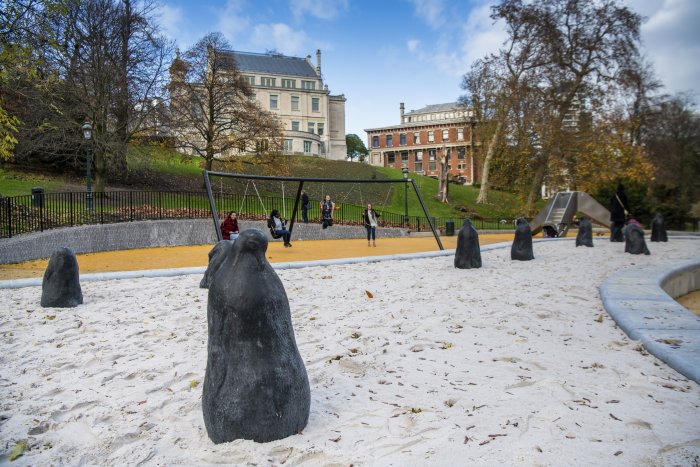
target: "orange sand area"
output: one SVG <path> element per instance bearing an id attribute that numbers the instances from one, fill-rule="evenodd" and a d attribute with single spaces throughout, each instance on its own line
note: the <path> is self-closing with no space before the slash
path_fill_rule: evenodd
<path id="1" fill-rule="evenodd" d="M 680 304 L 700 317 L 700 289 L 683 296 L 676 299 Z"/>
<path id="2" fill-rule="evenodd" d="M 354 239 L 292 242 L 292 248 L 284 248 L 281 242 L 270 242 L 267 253 L 270 262 L 292 262 L 353 257 L 386 255 L 432 251 L 438 251 L 438 246 L 433 236 L 405 238 L 378 238 L 376 247 L 368 247 L 365 239 Z M 208 262 L 208 253 L 214 245 L 198 245 L 194 246 L 183 246 L 111 251 L 76 255 L 81 274 L 89 273 L 194 267 L 206 266 Z M 43 259 L 14 264 L 0 265 L 0 280 L 42 277 L 49 259 Z M 514 238 L 512 232 L 502 234 L 483 234 L 479 236 L 481 245 L 510 241 Z M 444 249 L 452 249 L 456 247 L 457 236 L 441 237 Z"/>

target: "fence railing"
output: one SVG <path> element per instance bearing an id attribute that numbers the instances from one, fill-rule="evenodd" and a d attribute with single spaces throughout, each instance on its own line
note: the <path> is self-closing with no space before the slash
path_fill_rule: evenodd
<path id="1" fill-rule="evenodd" d="M 210 218 L 211 214 L 207 193 L 203 191 L 110 191 L 89 200 L 87 192 L 41 193 L 12 197 L 0 198 L 0 238 L 7 238 L 22 234 L 78 225 L 102 224 L 148 220 Z M 241 220 L 265 220 L 272 209 L 278 209 L 284 217 L 291 218 L 295 198 L 284 197 L 260 196 L 220 193 L 214 196 L 217 209 L 222 217 L 229 211 L 237 211 Z M 402 227 L 414 230 L 430 230 L 426 216 L 411 216 L 405 219 L 404 214 L 377 208 L 380 213 L 379 224 L 384 227 Z M 347 225 L 364 225 L 363 206 L 347 203 L 337 203 L 334 217 L 335 223 Z M 513 218 L 472 218 L 473 226 L 479 230 L 514 230 Z M 462 220 L 457 218 L 431 217 L 436 228 L 444 231 L 447 224 L 453 224 L 456 231 L 461 227 Z M 308 215 L 310 222 L 320 222 L 320 206 L 318 200 L 312 200 Z M 672 226 L 676 229 L 698 231 L 698 219 L 690 219 L 681 226 Z M 301 222 L 301 212 L 297 216 L 297 222 Z"/>
<path id="2" fill-rule="evenodd" d="M 78 225 L 103 224 L 146 220 L 210 218 L 211 212 L 206 192 L 140 191 L 109 191 L 89 199 L 87 192 L 41 193 L 12 197 L 0 198 L 0 238 L 7 238 L 22 234 Z M 229 211 L 237 211 L 241 220 L 265 220 L 273 209 L 278 209 L 284 217 L 291 218 L 295 198 L 288 198 L 220 193 L 215 195 L 216 208 L 222 217 Z M 378 209 L 380 213 L 379 224 L 384 227 L 402 227 L 414 230 L 430 230 L 426 216 L 410 216 L 406 219 L 404 214 Z M 363 206 L 338 202 L 334 216 L 335 223 L 347 225 L 364 225 Z M 514 230 L 513 219 L 472 219 L 476 229 Z M 308 214 L 309 222 L 320 222 L 321 215 L 319 201 L 313 199 Z M 462 221 L 455 218 L 432 217 L 433 224 L 439 229 L 445 229 L 446 222 L 453 221 L 458 230 Z M 300 211 L 297 215 L 297 222 L 301 222 Z"/>

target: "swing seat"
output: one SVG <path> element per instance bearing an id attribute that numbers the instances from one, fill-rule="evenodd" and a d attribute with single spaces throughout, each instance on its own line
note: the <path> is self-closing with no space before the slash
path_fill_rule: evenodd
<path id="1" fill-rule="evenodd" d="M 277 234 L 277 233 L 274 227 L 273 221 L 270 219 L 268 219 L 267 224 L 268 227 L 270 231 L 271 236 L 273 239 L 277 239 L 281 238 L 281 235 Z"/>

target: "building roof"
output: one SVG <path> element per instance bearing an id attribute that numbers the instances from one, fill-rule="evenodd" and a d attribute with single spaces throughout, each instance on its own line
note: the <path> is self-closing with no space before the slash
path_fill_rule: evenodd
<path id="1" fill-rule="evenodd" d="M 416 122 L 410 122 L 389 126 L 365 129 L 363 130 L 366 132 L 384 131 L 405 129 L 407 130 L 422 127 L 429 127 L 440 128 L 448 124 L 464 124 L 469 122 L 464 118 L 455 118 L 451 119 L 435 120 Z"/>
<path id="2" fill-rule="evenodd" d="M 457 102 L 452 102 L 450 103 L 436 104 L 432 104 L 417 110 L 412 110 L 404 115 L 407 115 L 429 113 L 443 112 L 453 110 L 460 108 L 465 108 Z"/>
<path id="3" fill-rule="evenodd" d="M 264 73 L 294 76 L 318 79 L 315 68 L 304 58 L 287 56 L 276 53 L 254 53 L 234 51 L 225 51 L 233 56 L 240 71 L 244 73 Z"/>

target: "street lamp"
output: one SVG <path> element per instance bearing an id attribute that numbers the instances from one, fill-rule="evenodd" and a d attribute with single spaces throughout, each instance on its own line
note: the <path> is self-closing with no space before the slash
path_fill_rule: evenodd
<path id="1" fill-rule="evenodd" d="M 404 222 L 405 226 L 407 226 L 409 221 L 408 212 L 408 205 L 407 201 L 408 189 L 408 183 L 407 185 L 409 172 L 407 167 L 403 167 L 402 170 L 403 175 L 404 179 L 405 194 L 404 198 L 405 202 L 405 211 Z"/>
<path id="2" fill-rule="evenodd" d="M 91 139 L 92 137 L 92 126 L 87 120 L 82 127 L 83 135 L 87 143 L 86 148 L 86 152 L 87 156 L 86 161 L 86 180 L 87 190 L 86 198 L 88 211 L 92 211 L 93 207 L 92 180 L 91 168 L 92 164 Z"/>

